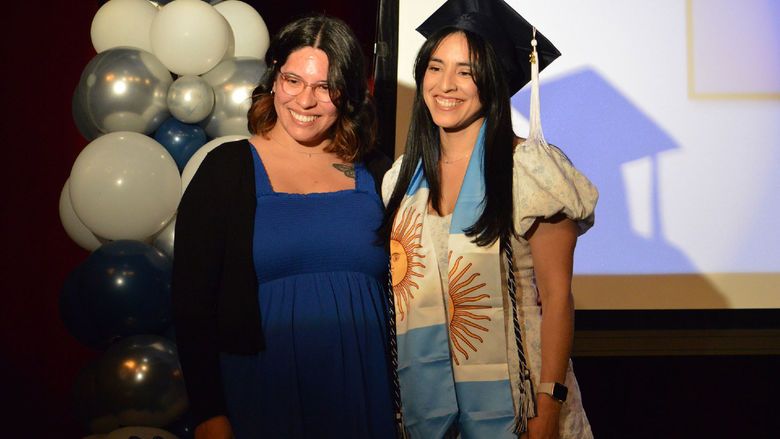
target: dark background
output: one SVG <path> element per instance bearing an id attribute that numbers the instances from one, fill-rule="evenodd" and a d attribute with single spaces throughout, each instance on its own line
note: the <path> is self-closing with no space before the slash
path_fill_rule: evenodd
<path id="1" fill-rule="evenodd" d="M 2 172 L 3 209 L 0 230 L 4 237 L 0 291 L 0 393 L 2 397 L 0 438 L 79 438 L 88 434 L 74 421 L 68 394 L 75 374 L 98 353 L 81 345 L 66 332 L 58 313 L 58 294 L 65 277 L 88 255 L 64 233 L 58 217 L 58 197 L 75 158 L 87 142 L 80 136 L 71 118 L 71 97 L 83 69 L 94 54 L 89 35 L 90 23 L 101 2 L 98 0 L 39 2 L 13 1 L 3 6 L 1 38 L 2 44 Z M 779 388 L 777 355 L 682 355 L 583 355 L 573 358 L 585 404 L 597 438 L 776 438 L 779 410 L 774 394 Z M 368 57 L 372 52 L 376 29 L 376 2 L 368 0 L 274 1 L 245 0 L 260 12 L 272 33 L 291 20 L 311 10 L 341 17 L 353 27 Z M 628 323 L 637 322 L 635 316 L 578 312 L 578 329 L 649 330 L 681 316 L 667 314 L 634 328 Z M 681 318 L 688 323 L 679 329 L 707 329 L 722 318 L 710 316 L 701 324 L 690 322 L 690 314 Z M 756 329 L 777 328 L 776 312 Z M 720 329 L 738 329 L 750 316 L 734 325 Z"/>

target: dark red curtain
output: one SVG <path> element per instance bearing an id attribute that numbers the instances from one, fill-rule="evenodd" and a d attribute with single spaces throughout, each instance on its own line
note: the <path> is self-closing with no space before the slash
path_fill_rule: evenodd
<path id="1" fill-rule="evenodd" d="M 6 437 L 53 438 L 79 438 L 87 434 L 73 418 L 69 396 L 72 381 L 79 369 L 98 353 L 79 344 L 66 330 L 59 317 L 58 298 L 61 285 L 72 269 L 86 258 L 87 253 L 70 240 L 61 227 L 58 211 L 59 195 L 77 155 L 87 143 L 77 131 L 71 116 L 71 97 L 82 71 L 94 54 L 90 39 L 91 20 L 101 3 L 96 0 L 47 2 L 14 1 L 3 6 L 1 34 L 2 135 L 2 211 L 0 229 L 4 237 L 0 286 L 0 388 L 4 423 L 1 436 Z M 244 0 L 254 6 L 263 17 L 272 33 L 292 19 L 308 12 L 321 12 L 340 17 L 351 25 L 362 42 L 367 56 L 371 54 L 375 34 L 376 1 L 310 1 L 274 2 Z"/>

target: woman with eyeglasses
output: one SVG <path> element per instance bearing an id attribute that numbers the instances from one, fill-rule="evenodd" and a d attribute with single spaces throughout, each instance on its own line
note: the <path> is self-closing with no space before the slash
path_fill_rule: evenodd
<path id="1" fill-rule="evenodd" d="M 173 291 L 174 320 L 181 364 L 197 426 L 195 439 L 232 438 L 394 438 L 390 372 L 387 360 L 387 256 L 375 233 L 383 218 L 378 189 L 390 160 L 372 150 L 375 128 L 374 108 L 367 89 L 362 52 L 352 31 L 341 20 L 320 16 L 303 18 L 286 26 L 272 41 L 266 56 L 268 70 L 253 94 L 248 121 L 253 138 L 224 144 L 209 153 L 182 198 L 177 219 Z"/>

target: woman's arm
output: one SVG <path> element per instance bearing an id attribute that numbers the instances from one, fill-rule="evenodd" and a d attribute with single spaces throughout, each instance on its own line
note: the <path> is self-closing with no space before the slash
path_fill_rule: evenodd
<path id="1" fill-rule="evenodd" d="M 226 413 L 221 381 L 217 335 L 217 300 L 224 249 L 225 207 L 224 180 L 225 166 L 210 153 L 203 162 L 188 187 L 180 203 L 176 221 L 172 290 L 172 310 L 179 357 L 189 397 L 190 407 L 197 424 Z"/>
<path id="2" fill-rule="evenodd" d="M 576 223 L 560 214 L 549 219 L 538 220 L 526 235 L 531 250 L 537 286 L 542 305 L 541 342 L 542 364 L 540 378 L 540 382 L 553 382 L 564 383 L 572 346 L 574 311 L 571 284 L 573 264 L 573 254 L 577 238 Z M 529 439 L 558 438 L 558 416 L 562 405 L 549 395 L 539 393 L 536 397 L 538 417 L 529 420 Z"/>

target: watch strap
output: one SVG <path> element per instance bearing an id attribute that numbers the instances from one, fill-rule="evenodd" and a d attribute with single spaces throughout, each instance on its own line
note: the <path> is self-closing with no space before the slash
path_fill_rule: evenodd
<path id="1" fill-rule="evenodd" d="M 542 393 L 550 395 L 552 398 L 561 403 L 565 402 L 567 397 L 568 392 L 568 388 L 564 385 L 560 383 L 556 382 L 548 382 L 546 383 L 540 383 L 536 389 L 537 393 Z"/>

